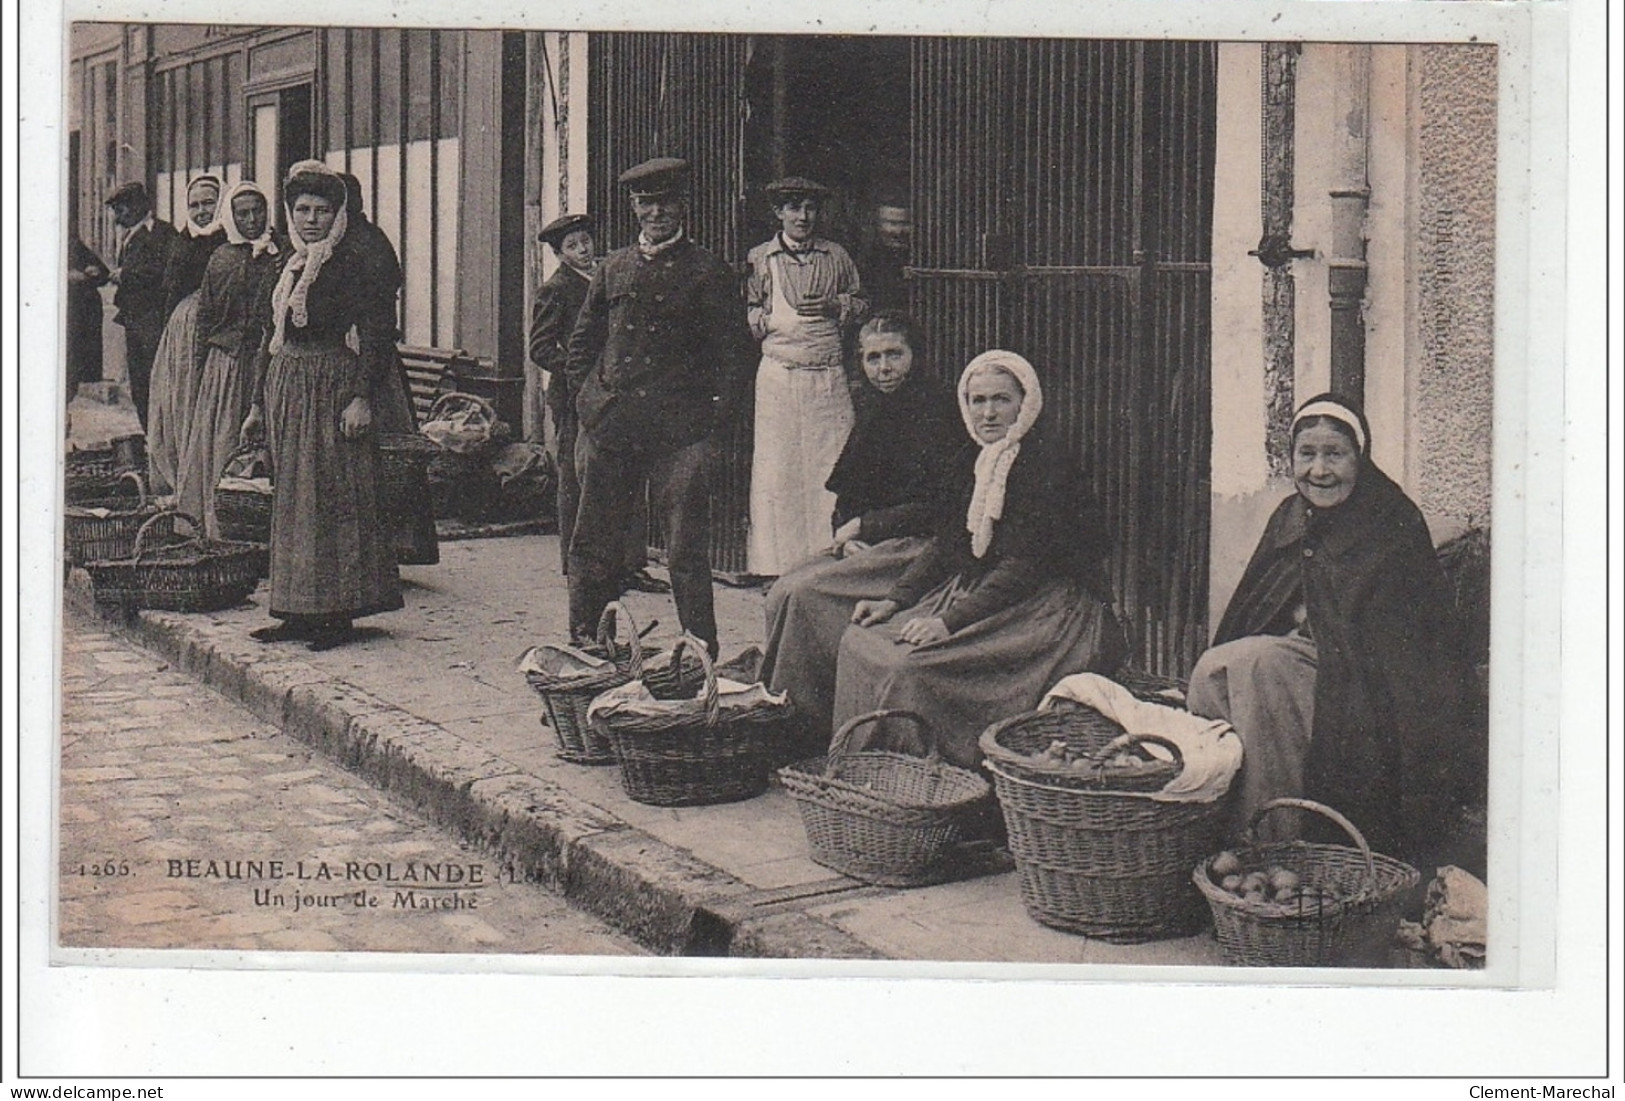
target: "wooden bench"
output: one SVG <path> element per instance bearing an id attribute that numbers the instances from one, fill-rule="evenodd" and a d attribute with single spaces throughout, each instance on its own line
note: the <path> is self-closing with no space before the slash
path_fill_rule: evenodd
<path id="1" fill-rule="evenodd" d="M 416 420 L 420 425 L 426 420 L 429 409 L 440 395 L 454 388 L 454 381 L 458 375 L 477 372 L 479 367 L 478 359 L 465 351 L 403 345 L 397 347 L 406 371 L 413 411 Z"/>

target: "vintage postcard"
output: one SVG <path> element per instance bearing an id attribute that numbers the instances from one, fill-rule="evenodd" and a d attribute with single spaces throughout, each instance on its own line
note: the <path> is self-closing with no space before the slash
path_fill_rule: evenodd
<path id="1" fill-rule="evenodd" d="M 1563 106 L 1569 11 L 1546 5 L 1420 5 L 1404 24 L 1368 5 L 1292 4 L 1271 20 L 1226 4 L 1172 27 L 1157 4 L 1109 5 L 1096 14 L 822 23 L 750 13 L 707 21 L 410 8 L 405 16 L 190 4 L 170 16 L 80 4 L 60 20 L 58 229 L 29 254 L 63 274 L 29 322 L 56 378 L 28 477 L 61 542 L 36 563 L 43 727 L 25 729 L 25 759 L 43 763 L 37 947 L 56 969 L 203 967 L 236 984 L 255 970 L 524 976 L 600 1000 L 605 976 L 634 976 L 665 1005 L 657 976 L 844 978 L 933 998 L 899 980 L 991 980 L 998 1004 L 1038 989 L 1207 997 L 1265 984 L 1303 998 L 1317 987 L 1514 990 L 1554 984 L 1561 664 L 1565 280 L 1545 277 L 1530 243 L 1565 219 Z M 1307 1050 L 1275 1072 L 1318 1073 Z"/>

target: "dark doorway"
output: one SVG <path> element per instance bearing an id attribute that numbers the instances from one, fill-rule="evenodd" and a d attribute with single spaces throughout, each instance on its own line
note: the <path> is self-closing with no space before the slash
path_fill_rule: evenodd
<path id="1" fill-rule="evenodd" d="M 779 36 L 762 39 L 752 53 L 746 79 L 748 110 L 745 141 L 746 240 L 752 243 L 768 239 L 778 228 L 762 189 L 771 180 L 789 175 L 807 176 L 833 189 L 819 232 L 852 248 L 862 244 L 869 232 L 869 212 L 880 199 L 907 202 L 910 166 L 910 50 L 907 38 Z"/>
<path id="2" fill-rule="evenodd" d="M 292 165 L 313 156 L 312 95 L 311 84 L 302 84 L 282 89 L 278 94 L 278 179 L 284 179 Z"/>

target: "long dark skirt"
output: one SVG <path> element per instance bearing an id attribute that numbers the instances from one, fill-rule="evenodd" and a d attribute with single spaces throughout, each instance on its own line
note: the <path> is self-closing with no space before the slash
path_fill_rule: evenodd
<path id="1" fill-rule="evenodd" d="M 775 691 L 787 691 L 800 726 L 826 743 L 832 734 L 837 650 L 858 600 L 883 598 L 930 540 L 913 536 L 888 540 L 839 560 L 829 553 L 810 558 L 781 577 L 768 592 L 765 603 L 766 643 L 760 677 Z"/>
<path id="2" fill-rule="evenodd" d="M 944 758 L 963 767 L 975 767 L 981 758 L 977 738 L 990 724 L 1034 708 L 1044 693 L 1063 677 L 1078 672 L 1111 672 L 1124 654 L 1121 633 L 1109 609 L 1077 582 L 1062 578 L 1045 583 L 1029 597 L 932 645 L 910 646 L 897 639 L 903 625 L 915 617 L 939 615 L 965 592 L 957 578 L 930 592 L 920 603 L 875 627 L 848 626 L 841 638 L 837 663 L 833 721 L 837 725 L 869 710 L 902 708 L 918 712 L 934 731 Z"/>
<path id="3" fill-rule="evenodd" d="M 290 343 L 271 358 L 265 389 L 265 413 L 274 484 L 271 539 L 270 612 L 276 617 L 305 616 L 357 617 L 402 608 L 403 601 L 389 537 L 381 525 L 377 499 L 378 460 L 375 437 L 370 433 L 354 440 L 342 438 L 339 419 L 350 394 L 364 393 L 362 368 L 356 355 L 343 346 L 303 346 Z"/>

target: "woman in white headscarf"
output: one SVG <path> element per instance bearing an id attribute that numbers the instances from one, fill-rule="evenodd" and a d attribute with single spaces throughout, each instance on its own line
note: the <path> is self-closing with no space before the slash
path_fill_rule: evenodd
<path id="1" fill-rule="evenodd" d="M 198 291 L 211 255 L 226 239 L 218 216 L 221 182 L 213 175 L 199 175 L 189 183 L 186 193 L 187 219 L 170 248 L 162 281 L 167 319 L 155 354 L 150 387 L 147 445 L 152 492 L 167 495 L 176 489 L 180 451 L 188 435 L 191 411 L 196 399 L 201 362 L 197 355 L 197 315 Z"/>
<path id="2" fill-rule="evenodd" d="M 383 372 L 393 368 L 395 322 L 392 287 L 382 287 L 369 274 L 368 258 L 346 240 L 344 181 L 319 161 L 304 161 L 293 166 L 283 191 L 293 237 L 270 297 L 264 340 L 256 364 L 263 380 L 241 432 L 251 440 L 264 433 L 272 459 L 274 488 L 270 556 L 270 614 L 280 622 L 251 633 L 258 642 L 304 640 L 312 650 L 326 650 L 354 639 L 353 619 L 403 607 L 398 571 L 377 502 L 378 451 L 369 396 Z M 352 351 L 345 338 L 354 329 L 360 351 Z"/>
<path id="3" fill-rule="evenodd" d="M 224 226 L 227 244 L 211 253 L 198 293 L 196 355 L 200 366 L 198 392 L 180 454 L 174 489 L 180 510 L 202 521 L 210 537 L 219 538 L 214 493 L 222 468 L 239 443 L 241 426 L 253 402 L 254 360 L 262 342 L 264 313 L 254 306 L 269 293 L 288 243 L 278 238 L 270 223 L 268 197 L 254 181 L 241 181 L 226 192 L 220 204 L 219 222 Z"/>
<path id="4" fill-rule="evenodd" d="M 957 386 L 962 418 L 974 445 L 964 459 L 960 505 L 885 598 L 858 602 L 840 645 L 836 671 L 834 726 L 879 707 L 912 710 L 927 720 L 946 759 L 969 768 L 978 762 L 977 738 L 988 724 L 1032 708 L 1058 679 L 1073 672 L 1114 670 L 1123 653 L 1122 636 L 1107 604 L 1103 573 L 1106 536 L 1067 454 L 1036 431 L 1043 406 L 1042 389 L 1032 365 L 1015 353 L 994 349 L 973 359 Z"/>

